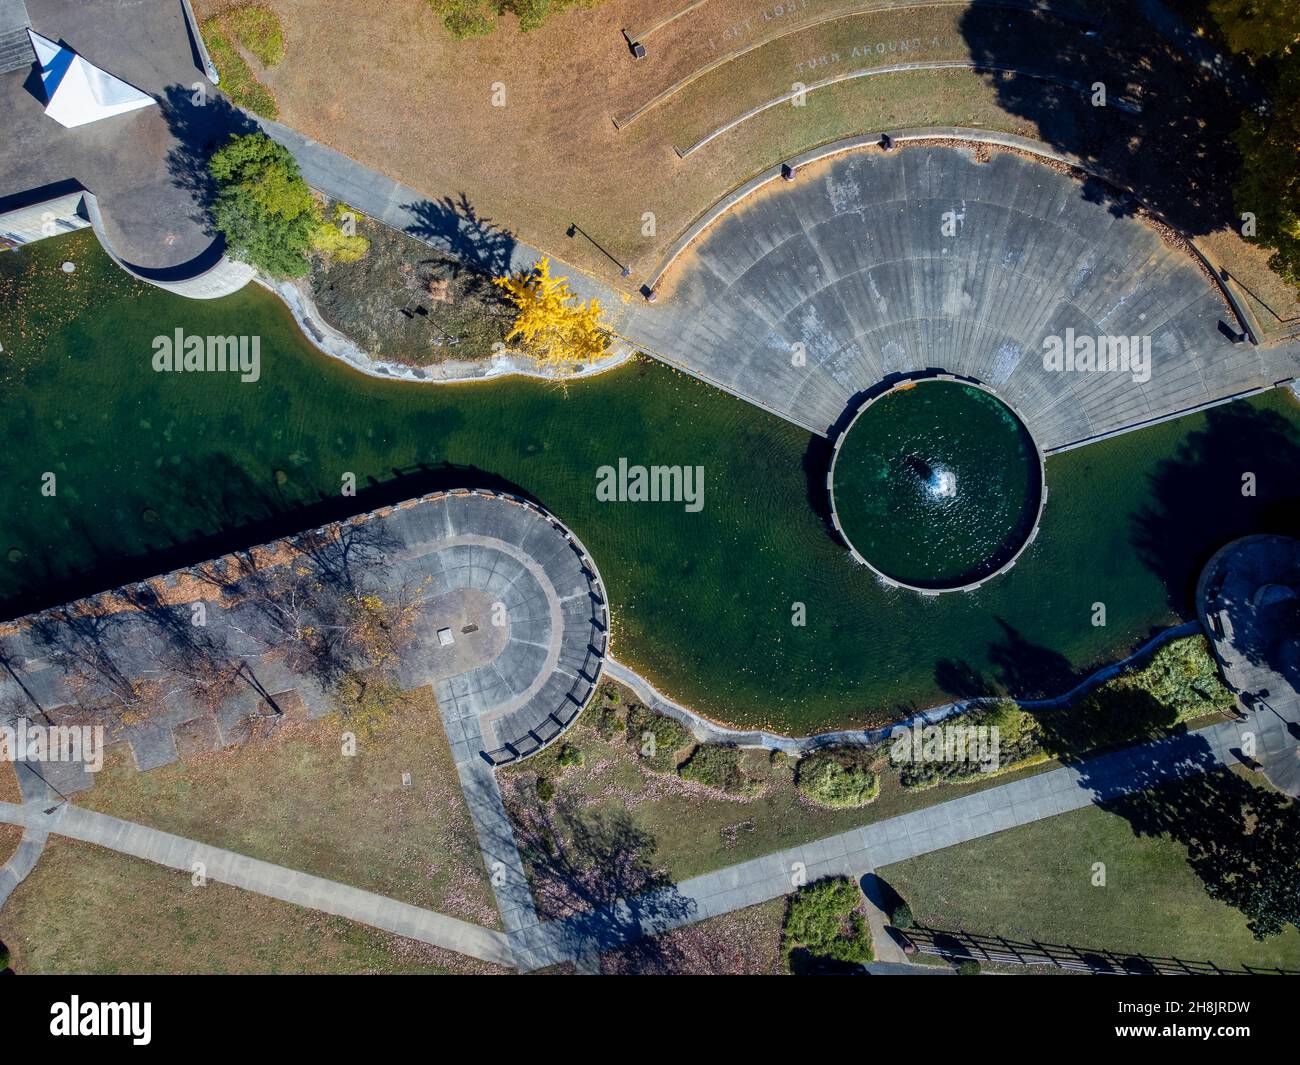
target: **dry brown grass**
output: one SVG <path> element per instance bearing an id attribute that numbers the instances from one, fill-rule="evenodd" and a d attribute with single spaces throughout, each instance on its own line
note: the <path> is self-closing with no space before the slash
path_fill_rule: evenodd
<path id="1" fill-rule="evenodd" d="M 395 898 L 480 924 L 498 928 L 499 920 L 446 738 L 429 688 L 407 693 L 408 704 L 383 734 L 359 743 L 356 756 L 341 755 L 339 726 L 328 721 L 281 721 L 271 735 L 251 738 L 239 747 L 199 755 L 142 773 L 135 770 L 128 751 L 112 750 L 94 788 L 78 798 L 81 805 L 195 840 Z M 409 771 L 413 784 L 404 787 L 401 776 Z"/>
<path id="2" fill-rule="evenodd" d="M 684 161 L 673 152 L 674 141 L 726 111 L 697 86 L 620 131 L 613 121 L 714 59 L 856 7 L 850 0 L 811 0 L 780 5 L 754 0 L 711 0 L 649 37 L 647 59 L 633 61 L 621 31 L 643 29 L 686 6 L 684 0 L 616 0 L 556 17 L 525 35 L 507 18 L 487 38 L 455 43 L 424 0 L 394 0 L 359 11 L 351 0 L 268 0 L 285 24 L 286 59 L 264 75 L 289 125 L 437 199 L 464 197 L 478 214 L 553 255 L 620 285 L 615 268 L 593 246 L 565 234 L 573 221 L 632 268 L 631 289 L 651 273 L 672 241 L 726 191 L 792 155 L 842 137 L 910 126 L 966 125 L 1036 137 L 1036 123 L 1002 108 L 989 78 L 967 71 L 920 72 L 866 79 L 817 91 L 803 108 L 774 107 Z M 855 16 L 851 21 L 772 42 L 707 78 L 743 99 L 763 94 L 745 72 L 775 84 L 775 67 L 786 67 L 805 41 L 884 40 L 923 25 L 954 25 L 962 6 L 918 6 Z M 1208 250 L 1285 319 L 1300 313 L 1294 292 L 1268 273 L 1258 252 L 1227 232 L 1210 238 Z M 492 107 L 493 84 L 506 86 L 507 106 Z M 201 0 L 203 15 L 222 9 L 224 0 Z M 644 213 L 655 215 L 654 235 L 642 234 Z M 1090 15 L 1110 4 L 1075 5 Z M 959 41 L 943 50 L 960 58 Z"/>
<path id="3" fill-rule="evenodd" d="M 0 937 L 11 950 L 13 970 L 22 974 L 170 974 L 501 973 L 507 970 L 349 921 L 211 881 L 206 887 L 193 887 L 189 875 L 88 844 L 53 837 L 33 873 L 16 889 L 0 916 Z"/>
<path id="4" fill-rule="evenodd" d="M 7 760 L 0 760 L 0 802 L 20 803 L 22 799 L 14 763 Z M 5 864 L 12 856 L 22 838 L 22 827 L 0 822 L 0 865 Z"/>

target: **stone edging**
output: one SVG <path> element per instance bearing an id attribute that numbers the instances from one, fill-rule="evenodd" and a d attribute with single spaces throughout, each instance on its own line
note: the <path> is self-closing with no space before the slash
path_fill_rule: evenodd
<path id="1" fill-rule="evenodd" d="M 977 697 L 949 702 L 917 713 L 899 722 L 873 729 L 844 730 L 801 737 L 789 737 L 762 730 L 740 730 L 719 724 L 666 697 L 644 678 L 607 653 L 605 673 L 608 677 L 627 686 L 652 709 L 683 724 L 698 741 L 743 748 L 759 748 L 799 757 L 833 746 L 873 746 L 889 739 L 896 731 L 936 724 L 950 717 L 979 706 L 1000 701 L 1003 697 Z M 1062 695 L 1042 700 L 1012 700 L 1025 709 L 1053 709 L 1073 701 L 1089 690 L 1115 677 L 1130 665 L 1148 655 L 1167 642 L 1202 632 L 1199 621 L 1188 621 L 1160 632 L 1126 657 L 1096 671 Z"/>
<path id="2" fill-rule="evenodd" d="M 254 280 L 279 297 L 289 310 L 303 335 L 319 352 L 370 377 L 425 384 L 444 384 L 465 383 L 517 376 L 552 381 L 569 381 L 594 376 L 622 365 L 635 355 L 635 350 L 620 339 L 613 346 L 615 350 L 607 357 L 569 373 L 541 370 L 524 357 L 506 353 L 481 362 L 458 360 L 421 367 L 376 358 L 367 353 L 349 337 L 325 321 L 305 284 L 288 281 L 272 282 L 258 274 Z"/>
<path id="3" fill-rule="evenodd" d="M 847 425 L 834 442 L 830 467 L 826 476 L 826 487 L 830 502 L 832 524 L 856 561 L 865 566 L 888 586 L 914 591 L 924 596 L 933 597 L 952 592 L 973 592 L 989 581 L 1011 570 L 1023 553 L 1037 538 L 1048 496 L 1046 476 L 1046 453 L 1029 428 L 1027 421 L 1008 400 L 980 381 L 944 372 L 924 376 L 912 375 L 869 397 L 861 404 Z M 885 396 L 902 389 L 909 389 L 934 380 L 968 385 L 987 393 L 1012 413 L 1032 443 L 1038 461 L 1040 498 L 1031 530 L 1009 559 L 995 570 L 976 580 L 960 586 L 929 587 L 911 584 L 885 574 L 861 554 L 840 523 L 834 494 L 834 470 L 843 444 L 858 419 L 873 405 Z"/>

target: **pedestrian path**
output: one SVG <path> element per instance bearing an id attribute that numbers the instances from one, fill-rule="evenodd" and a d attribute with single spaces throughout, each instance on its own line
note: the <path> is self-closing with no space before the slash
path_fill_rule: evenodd
<path id="1" fill-rule="evenodd" d="M 288 148 L 298 162 L 303 178 L 310 186 L 368 216 L 480 270 L 496 275 L 528 269 L 546 253 L 516 239 L 508 228 L 476 215 L 473 204 L 463 197 L 433 199 L 281 123 L 249 114 L 268 136 Z M 613 289 L 574 267 L 560 272 L 568 275 L 570 287 L 581 300 L 597 298 L 608 312 L 620 306 L 623 298 Z"/>
<path id="2" fill-rule="evenodd" d="M 98 845 L 191 874 L 201 873 L 209 879 L 361 923 L 499 965 L 514 965 L 513 955 L 503 933 L 369 892 L 65 803 L 47 813 L 44 804 L 0 803 L 0 821 L 23 825 L 32 836 L 53 834 Z"/>
<path id="3" fill-rule="evenodd" d="M 651 934 L 714 917 L 789 894 L 802 884 L 831 876 L 861 877 L 867 871 L 1135 792 L 1166 784 L 1241 762 L 1234 750 L 1242 747 L 1245 734 L 1252 733 L 1261 752 L 1274 755 L 1295 750 L 1300 742 L 1277 715 L 1257 711 L 1242 721 L 1229 721 L 1027 777 L 686 880 L 675 887 L 676 906 L 638 905 L 635 909 L 650 916 L 636 931 Z M 606 921 L 590 915 L 542 924 L 524 938 L 531 953 L 544 966 L 571 960 L 593 949 L 610 950 L 623 944 L 611 940 L 593 944 L 593 937 L 636 927 L 626 920 L 627 903 L 619 902 L 620 916 Z M 656 923 L 657 912 L 687 914 Z"/>

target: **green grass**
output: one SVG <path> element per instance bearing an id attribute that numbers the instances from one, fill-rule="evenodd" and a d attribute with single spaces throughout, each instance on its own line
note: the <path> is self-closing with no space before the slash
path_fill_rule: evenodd
<path id="1" fill-rule="evenodd" d="M 919 793 L 902 788 L 897 772 L 885 771 L 886 751 L 876 751 L 874 765 L 879 777 L 879 794 L 868 806 L 838 810 L 809 803 L 797 792 L 793 761 L 760 749 L 739 751 L 739 769 L 751 784 L 749 795 L 728 795 L 677 776 L 671 759 L 644 760 L 639 754 L 640 732 L 613 732 L 604 739 L 597 726 L 613 685 L 606 684 L 567 734 L 568 742 L 584 750 L 583 768 L 561 769 L 554 746 L 518 765 L 497 772 L 508 807 L 516 821 L 526 822 L 535 803 L 535 781 L 540 777 L 555 784 L 554 801 L 616 814 L 624 810 L 656 846 L 655 859 L 678 881 L 988 787 L 1022 778 L 1042 770 L 1041 766 L 945 787 L 939 792 Z M 628 691 L 622 690 L 622 705 L 635 701 Z"/>
<path id="2" fill-rule="evenodd" d="M 341 754 L 340 726 L 329 721 L 284 722 L 270 738 L 255 738 L 238 747 L 179 761 L 142 773 L 135 771 L 129 752 L 120 749 L 79 804 L 111 815 L 496 928 L 499 920 L 440 719 L 427 688 L 406 695 L 407 705 L 378 736 L 360 739 L 354 757 Z M 408 771 L 413 779 L 409 788 L 401 780 Z"/>
<path id="3" fill-rule="evenodd" d="M 882 868 L 878 872 L 909 902 L 918 922 L 932 927 L 1131 953 L 1171 956 L 1229 966 L 1247 965 L 1300 969 L 1300 934 L 1294 929 L 1261 943 L 1253 939 L 1240 912 L 1211 898 L 1187 864 L 1185 847 L 1167 837 L 1138 837 L 1124 818 L 1093 806 Z M 1105 864 L 1106 887 L 1093 886 L 1095 863 Z"/>
<path id="4" fill-rule="evenodd" d="M 88 844 L 52 837 L 35 869 L 14 892 L 0 914 L 0 937 L 11 950 L 13 968 L 19 974 L 312 974 L 502 972 L 499 968 L 359 924 L 214 882 L 197 888 L 186 874 Z"/>
<path id="5" fill-rule="evenodd" d="M 202 34 L 212 60 L 220 76 L 219 89 L 235 104 L 270 119 L 277 119 L 279 112 L 277 101 L 272 91 L 260 82 L 234 43 L 227 35 L 220 18 L 212 18 L 202 25 Z"/>
<path id="6" fill-rule="evenodd" d="M 266 67 L 273 67 L 283 60 L 285 53 L 283 29 L 279 16 L 263 4 L 247 4 L 230 9 L 219 16 L 221 22 L 241 45 L 251 53 Z"/>

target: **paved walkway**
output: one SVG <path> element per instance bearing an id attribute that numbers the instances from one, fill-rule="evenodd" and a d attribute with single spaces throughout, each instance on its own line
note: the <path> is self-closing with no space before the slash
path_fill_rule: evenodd
<path id="1" fill-rule="evenodd" d="M 1132 793 L 1195 776 L 1212 769 L 1240 763 L 1233 750 L 1241 745 L 1244 732 L 1254 732 L 1261 752 L 1273 756 L 1296 752 L 1300 742 L 1277 715 L 1258 711 L 1245 722 L 1226 722 L 1187 734 L 1142 745 L 994 787 L 686 880 L 677 885 L 676 899 L 686 902 L 690 916 L 642 926 L 643 934 L 663 931 L 777 898 L 794 890 L 797 883 L 829 876 L 861 877 L 866 871 Z M 521 938 L 541 964 L 558 964 L 592 950 L 594 936 L 627 928 L 626 911 L 621 920 L 599 920 L 599 915 L 546 923 Z M 598 948 L 611 949 L 621 944 L 606 940 Z M 654 906 L 642 906 L 642 912 L 653 912 Z"/>
<path id="2" fill-rule="evenodd" d="M 65 803 L 47 815 L 42 805 L 0 803 L 0 821 L 23 825 L 31 833 L 52 834 L 91 843 L 185 872 L 193 872 L 200 862 L 207 878 L 267 896 L 370 925 L 405 937 L 501 965 L 511 966 L 514 962 L 505 934 L 372 893 Z"/>
<path id="3" fill-rule="evenodd" d="M 498 275 L 530 268 L 546 253 L 517 240 L 509 229 L 477 215 L 468 199 L 449 196 L 433 199 L 308 137 L 286 125 L 249 114 L 267 134 L 293 152 L 305 180 L 310 186 L 405 234 L 479 269 Z M 582 299 L 597 298 L 607 310 L 617 309 L 623 300 L 618 292 L 575 268 L 566 268 L 571 289 Z"/>

